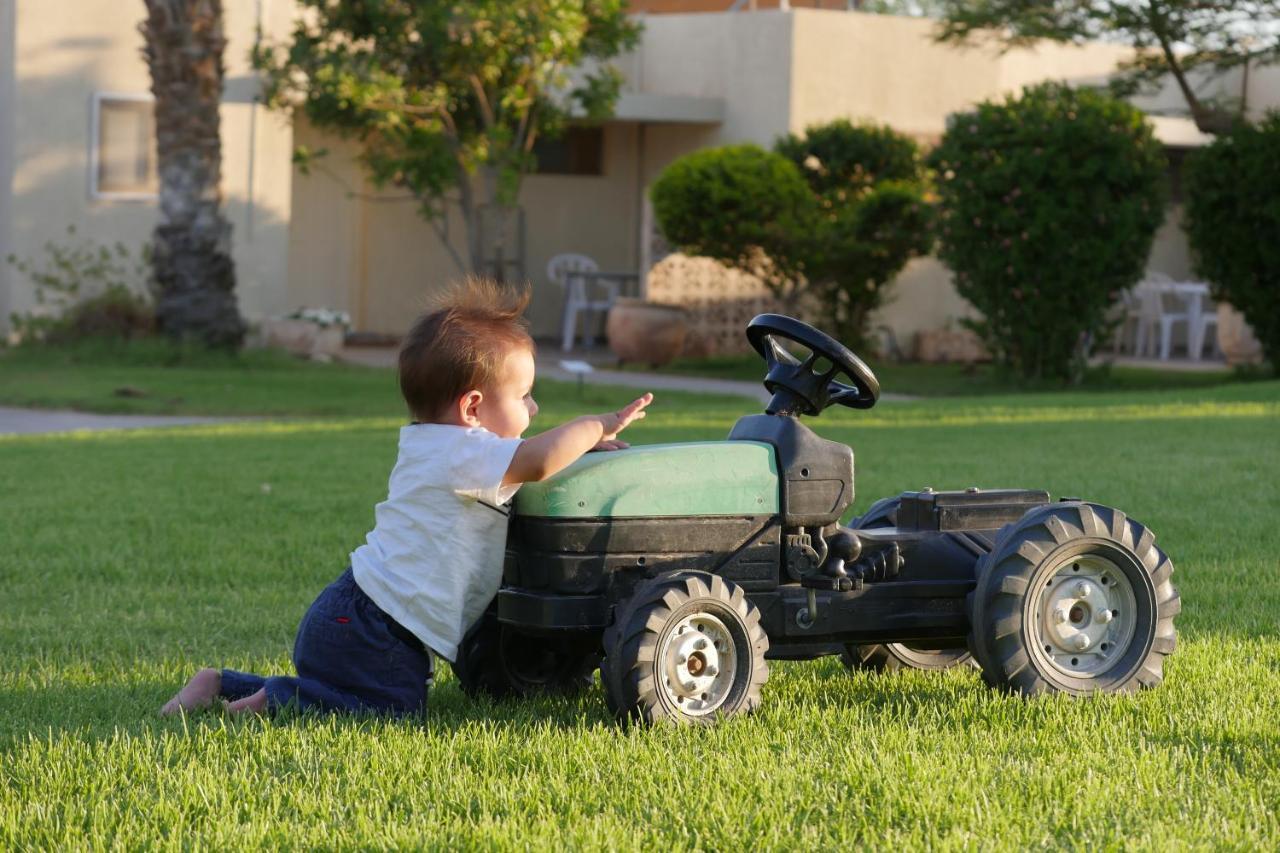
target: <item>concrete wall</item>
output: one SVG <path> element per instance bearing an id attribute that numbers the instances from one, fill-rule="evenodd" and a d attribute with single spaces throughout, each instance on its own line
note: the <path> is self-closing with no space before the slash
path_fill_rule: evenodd
<path id="1" fill-rule="evenodd" d="M 13 250 L 12 235 L 12 221 L 13 217 L 11 187 L 13 178 L 16 107 L 15 65 L 16 17 L 15 0 L 0 0 L 0 329 L 6 328 L 11 311 L 10 282 L 12 271 L 6 259 Z"/>
<path id="2" fill-rule="evenodd" d="M 298 143 L 330 150 L 309 176 L 295 175 L 293 182 L 293 225 L 289 241 L 289 303 L 325 306 L 349 310 L 357 329 L 394 334 L 405 331 L 435 289 L 463 274 L 433 227 L 419 216 L 417 203 L 400 191 L 377 192 L 367 184 L 356 160 L 358 148 L 299 121 L 295 132 Z M 635 270 L 639 235 L 637 126 L 611 123 L 605 127 L 602 176 L 532 175 L 525 179 L 520 196 L 526 218 L 526 272 L 535 289 L 529 315 L 535 334 L 553 337 L 559 329 L 563 292 L 545 278 L 548 259 L 561 251 L 591 254 L 605 270 Z M 446 225 L 454 249 L 465 259 L 465 229 L 456 213 Z"/>
<path id="3" fill-rule="evenodd" d="M 767 147 L 789 128 L 788 117 L 792 113 L 793 39 L 794 13 L 767 11 L 744 14 L 678 14 L 643 17 L 645 32 L 638 50 L 617 64 L 627 77 L 624 91 L 721 98 L 726 104 L 724 122 L 703 138 L 714 145 L 751 140 Z"/>
<path id="4" fill-rule="evenodd" d="M 41 0 L 3 0 L 14 25 L 0 27 L 0 43 L 12 41 L 15 90 L 5 94 L 5 72 L 0 70 L 0 98 L 4 104 L 0 140 L 7 134 L 12 141 L 13 180 L 5 182 L 8 217 L 7 250 L 23 258 L 42 259 L 45 241 L 62 239 L 67 225 L 74 225 L 81 236 L 105 243 L 121 242 L 137 251 L 148 239 L 156 223 L 156 201 L 91 199 L 89 189 L 92 99 L 95 92 L 149 94 L 150 78 L 141 52 L 143 39 L 137 27 L 145 13 L 141 3 L 48 3 Z M 253 42 L 258 10 L 255 0 L 227 0 L 224 11 L 228 45 L 225 56 L 227 80 L 222 111 L 222 186 L 233 237 L 241 309 L 252 318 L 280 309 L 285 296 L 290 189 L 291 128 L 251 103 L 257 87 L 250 75 L 247 53 Z M 269 34 L 286 33 L 294 11 L 291 0 L 261 0 L 262 25 Z M 10 273 L 0 297 L 12 311 L 28 311 L 34 303 L 33 289 L 25 279 Z M 5 233 L 4 215 L 0 213 L 0 234 Z M 3 153 L 0 147 L 0 179 L 3 174 Z"/>

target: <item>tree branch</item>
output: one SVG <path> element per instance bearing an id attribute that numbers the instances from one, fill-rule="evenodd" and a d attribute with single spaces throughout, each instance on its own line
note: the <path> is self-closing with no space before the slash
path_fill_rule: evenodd
<path id="1" fill-rule="evenodd" d="M 477 98 L 478 104 L 487 129 L 491 129 L 495 123 L 495 116 L 486 91 L 482 83 L 476 75 L 468 75 L 468 79 Z"/>

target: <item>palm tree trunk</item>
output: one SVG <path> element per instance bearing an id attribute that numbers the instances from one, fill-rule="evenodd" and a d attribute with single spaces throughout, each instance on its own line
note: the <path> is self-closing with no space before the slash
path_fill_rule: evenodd
<path id="1" fill-rule="evenodd" d="M 169 336 L 180 339 L 196 339 L 213 346 L 239 346 L 245 330 L 234 295 L 235 276 L 231 252 L 231 227 L 221 213 L 219 109 L 223 84 L 223 53 L 225 46 L 221 0 L 144 0 L 148 15 L 139 27 L 145 38 L 144 54 L 150 69 L 154 99 L 160 191 L 160 219 L 153 236 L 153 278 L 158 326 Z"/>

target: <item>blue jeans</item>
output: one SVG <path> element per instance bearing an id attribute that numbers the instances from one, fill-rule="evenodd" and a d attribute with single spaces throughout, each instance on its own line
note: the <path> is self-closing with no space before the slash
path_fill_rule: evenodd
<path id="1" fill-rule="evenodd" d="M 349 567 L 340 577 L 321 592 L 301 621 L 292 654 L 298 677 L 276 676 L 267 677 L 230 670 L 222 670 L 221 695 L 229 700 L 243 698 L 265 688 L 270 712 L 292 705 L 301 710 L 404 715 L 424 713 L 427 694 L 434 671 L 432 654 L 361 591 Z"/>

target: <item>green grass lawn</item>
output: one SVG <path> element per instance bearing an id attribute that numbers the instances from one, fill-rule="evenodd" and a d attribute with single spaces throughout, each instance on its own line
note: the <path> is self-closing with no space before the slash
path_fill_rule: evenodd
<path id="1" fill-rule="evenodd" d="M 319 364 L 265 349 L 234 354 L 178 351 L 167 345 L 144 341 L 127 345 L 87 342 L 77 347 L 0 349 L 0 405 L 46 408 L 65 408 L 96 412 L 147 414 L 324 416 L 339 415 L 397 415 L 403 412 L 394 371 L 342 364 Z"/>
<path id="2" fill-rule="evenodd" d="M 968 396 L 1023 392 L 1030 390 L 1056 390 L 1048 383 L 1029 388 L 1012 377 L 1001 375 L 991 364 L 937 364 L 888 362 L 872 358 L 866 360 L 877 376 L 883 392 L 926 397 Z M 1129 392 L 1133 391 L 1214 387 L 1252 377 L 1228 369 L 1185 371 L 1118 366 L 1101 366 L 1088 369 L 1081 386 L 1073 391 Z M 679 359 L 660 369 L 662 373 L 757 382 L 763 377 L 763 362 L 754 353 L 694 359 Z M 645 365 L 626 365 L 623 369 L 643 371 L 652 369 Z"/>
<path id="3" fill-rule="evenodd" d="M 161 721 L 154 712 L 197 666 L 212 665 L 284 673 L 297 619 L 366 533 L 394 458 L 400 407 L 388 372 L 312 366 L 197 366 L 143 374 L 106 364 L 46 369 L 48 389 L 82 382 L 86 401 L 115 381 L 145 384 L 204 412 L 338 413 L 360 415 L 115 433 L 0 437 L 0 590 L 0 849 L 166 846 L 726 848 L 872 846 L 1023 848 L 1030 846 L 1274 848 L 1280 840 L 1280 585 L 1275 514 L 1280 502 L 1280 382 L 1157 391 L 968 397 L 829 413 L 813 422 L 821 434 L 851 443 L 858 457 L 858 508 L 907 487 L 1038 486 L 1119 506 L 1152 528 L 1175 562 L 1184 608 L 1163 687 L 1132 697 L 1018 699 L 993 693 L 971 672 L 848 675 L 836 661 L 774 664 L 760 712 L 711 729 L 623 730 L 608 720 L 599 687 L 584 695 L 495 705 L 468 701 L 442 666 L 425 724 L 333 718 L 231 720 L 215 713 Z M 662 394 L 628 437 L 635 442 L 721 438 L 749 401 Z M 539 429 L 575 413 L 620 405 L 632 390 L 540 385 Z"/>

